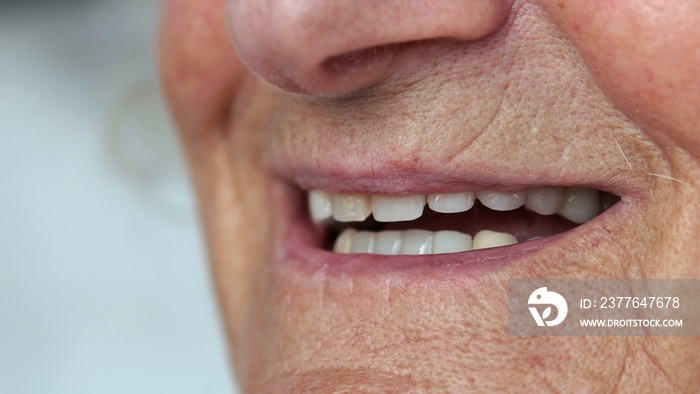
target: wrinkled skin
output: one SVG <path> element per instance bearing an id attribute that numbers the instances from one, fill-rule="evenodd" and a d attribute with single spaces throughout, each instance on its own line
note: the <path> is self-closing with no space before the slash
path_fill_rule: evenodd
<path id="1" fill-rule="evenodd" d="M 412 1 L 408 7 L 398 1 L 236 0 L 230 10 L 231 32 L 227 30 L 224 0 L 169 0 L 164 9 L 160 55 L 164 85 L 191 167 L 206 232 L 213 272 L 239 383 L 248 392 L 331 390 L 478 390 L 590 392 L 691 392 L 700 387 L 700 341 L 694 337 L 508 337 L 507 333 L 506 279 L 510 278 L 700 278 L 700 257 L 700 110 L 700 3 L 693 0 L 513 0 Z M 582 185 L 612 192 L 623 198 L 616 208 L 521 260 L 484 271 L 445 267 L 359 272 L 319 268 L 285 246 L 291 212 L 299 211 L 294 188 L 320 188 L 333 192 L 408 194 L 449 188 L 424 181 L 439 174 L 507 187 L 535 185 Z"/>

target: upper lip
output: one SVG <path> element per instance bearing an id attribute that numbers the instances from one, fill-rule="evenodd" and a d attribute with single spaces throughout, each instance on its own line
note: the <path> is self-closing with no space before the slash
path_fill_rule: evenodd
<path id="1" fill-rule="evenodd" d="M 308 190 L 318 189 L 341 194 L 351 194 L 355 193 L 387 195 L 404 195 L 438 193 L 452 193 L 470 191 L 487 190 L 504 192 L 517 191 L 538 187 L 555 186 L 576 186 L 587 187 L 609 192 L 621 196 L 638 195 L 642 191 L 632 184 L 621 181 L 612 181 L 603 174 L 597 173 L 583 174 L 579 177 L 573 177 L 571 182 L 556 176 L 540 177 L 533 177 L 531 172 L 522 173 L 520 169 L 515 169 L 511 172 L 496 176 L 472 170 L 460 173 L 426 172 L 402 169 L 374 168 L 370 171 L 361 171 L 353 176 L 348 168 L 325 168 L 293 167 L 282 167 L 277 172 L 303 189 Z"/>
<path id="2" fill-rule="evenodd" d="M 307 154 L 290 155 L 276 154 L 274 163 L 277 174 L 306 190 L 319 189 L 334 193 L 345 194 L 357 193 L 387 195 L 403 195 L 437 193 L 450 193 L 481 190 L 487 190 L 508 192 L 548 186 L 576 186 L 587 187 L 609 192 L 624 198 L 639 198 L 645 194 L 645 183 L 642 177 L 617 168 L 607 167 L 595 158 L 591 158 L 591 162 L 557 168 L 544 161 L 527 166 L 509 164 L 506 158 L 494 158 L 495 166 L 486 166 L 481 162 L 474 165 L 467 159 L 458 166 L 438 164 L 417 168 L 416 164 L 388 157 L 382 162 L 375 157 L 369 158 L 354 154 L 347 165 L 341 157 L 346 153 L 343 147 L 327 146 L 317 158 Z M 493 167 L 499 167 L 495 172 Z"/>
<path id="3" fill-rule="evenodd" d="M 475 54 L 465 54 L 460 70 L 449 69 L 447 60 L 436 68 L 434 75 L 403 84 L 400 77 L 348 98 L 299 97 L 273 91 L 277 104 L 262 126 L 269 131 L 269 154 L 275 172 L 292 181 L 304 189 L 320 189 L 336 193 L 356 193 L 394 195 L 482 190 L 513 190 L 544 186 L 584 186 L 610 192 L 624 198 L 643 196 L 650 187 L 648 176 L 631 168 L 647 168 L 649 155 L 633 155 L 632 152 L 649 152 L 648 140 L 634 123 L 615 110 L 586 78 L 556 69 L 547 69 L 526 57 L 520 60 L 518 75 L 499 60 L 498 54 L 486 51 L 483 59 Z M 578 106 L 559 105 L 561 98 L 576 97 Z"/>
<path id="4" fill-rule="evenodd" d="M 603 128 L 587 130 L 590 141 L 579 141 L 571 132 L 552 129 L 491 130 L 479 133 L 449 129 L 439 134 L 413 132 L 403 138 L 397 138 L 397 130 L 370 129 L 364 120 L 339 124 L 320 115 L 315 117 L 305 114 L 305 124 L 296 118 L 274 120 L 277 125 L 272 134 L 272 143 L 268 152 L 275 173 L 307 190 L 320 189 L 328 192 L 349 194 L 356 193 L 390 195 L 461 192 L 475 190 L 514 191 L 543 186 L 582 186 L 609 192 L 624 198 L 641 198 L 650 190 L 649 178 L 642 171 L 633 171 L 631 167 L 642 168 L 647 166 L 640 155 L 622 155 L 620 145 L 624 145 L 628 152 L 642 144 L 632 129 L 613 132 Z M 503 143 L 509 133 L 516 133 L 523 143 Z"/>

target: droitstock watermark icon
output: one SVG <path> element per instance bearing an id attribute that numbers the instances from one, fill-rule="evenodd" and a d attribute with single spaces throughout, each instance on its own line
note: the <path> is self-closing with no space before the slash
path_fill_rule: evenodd
<path id="1" fill-rule="evenodd" d="M 683 279 L 645 280 L 582 279 L 576 280 L 512 279 L 508 281 L 508 330 L 510 336 L 700 336 L 700 280 Z"/>
<path id="2" fill-rule="evenodd" d="M 568 305 L 565 299 L 559 294 L 555 292 L 547 290 L 547 287 L 541 287 L 532 292 L 528 300 L 529 309 L 538 326 L 555 326 L 564 321 L 568 312 Z M 551 316 L 552 307 L 556 308 L 557 312 L 554 319 L 550 320 L 544 320 Z M 548 305 L 543 311 L 541 316 L 535 305 Z"/>

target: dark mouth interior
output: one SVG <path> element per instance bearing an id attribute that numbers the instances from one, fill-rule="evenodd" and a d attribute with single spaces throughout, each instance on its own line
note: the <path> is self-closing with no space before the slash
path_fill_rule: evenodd
<path id="1" fill-rule="evenodd" d="M 538 237 L 544 237 L 559 234 L 580 225 L 570 221 L 558 215 L 541 215 L 527 210 L 523 207 L 510 211 L 495 211 L 486 207 L 477 200 L 474 207 L 468 211 L 460 213 L 438 213 L 431 210 L 426 207 L 422 216 L 415 220 L 410 221 L 385 223 L 377 221 L 371 216 L 362 222 L 355 222 L 343 223 L 332 220 L 327 224 L 324 240 L 324 249 L 332 250 L 334 241 L 345 228 L 352 228 L 359 230 L 377 232 L 387 230 L 398 230 L 419 229 L 431 231 L 450 230 L 462 232 L 473 236 L 481 230 L 489 230 L 509 233 L 516 237 L 519 243 Z M 607 209 L 619 201 L 619 197 L 606 193 L 606 205 L 602 208 Z"/>

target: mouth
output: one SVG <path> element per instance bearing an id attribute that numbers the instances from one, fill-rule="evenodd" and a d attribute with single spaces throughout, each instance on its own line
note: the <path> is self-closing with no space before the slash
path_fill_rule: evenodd
<path id="1" fill-rule="evenodd" d="M 404 196 L 393 196 L 358 194 L 336 194 L 321 190 L 307 191 L 308 211 L 318 233 L 322 234 L 324 248 L 340 254 L 421 255 L 460 253 L 475 250 L 508 246 L 557 235 L 588 222 L 606 211 L 621 199 L 612 193 L 581 187 L 540 187 L 527 190 L 504 192 L 483 190 L 438 194 L 420 194 Z"/>
<path id="2" fill-rule="evenodd" d="M 329 270 L 334 272 L 361 276 L 397 272 L 423 273 L 431 278 L 440 273 L 450 274 L 455 268 L 467 276 L 512 272 L 530 275 L 558 276 L 553 272 L 572 270 L 576 266 L 584 272 L 606 269 L 592 253 L 606 260 L 618 253 L 616 240 L 633 227 L 623 225 L 641 214 L 639 192 L 623 183 L 599 181 L 565 185 L 561 179 L 551 179 L 546 184 L 528 176 L 495 178 L 436 174 L 375 173 L 374 178 L 364 175 L 352 177 L 345 173 L 320 174 L 295 167 L 277 172 L 277 198 L 282 208 L 277 242 L 283 246 L 279 261 L 289 263 L 307 273 Z M 567 264 L 551 264 L 567 260 Z"/>

